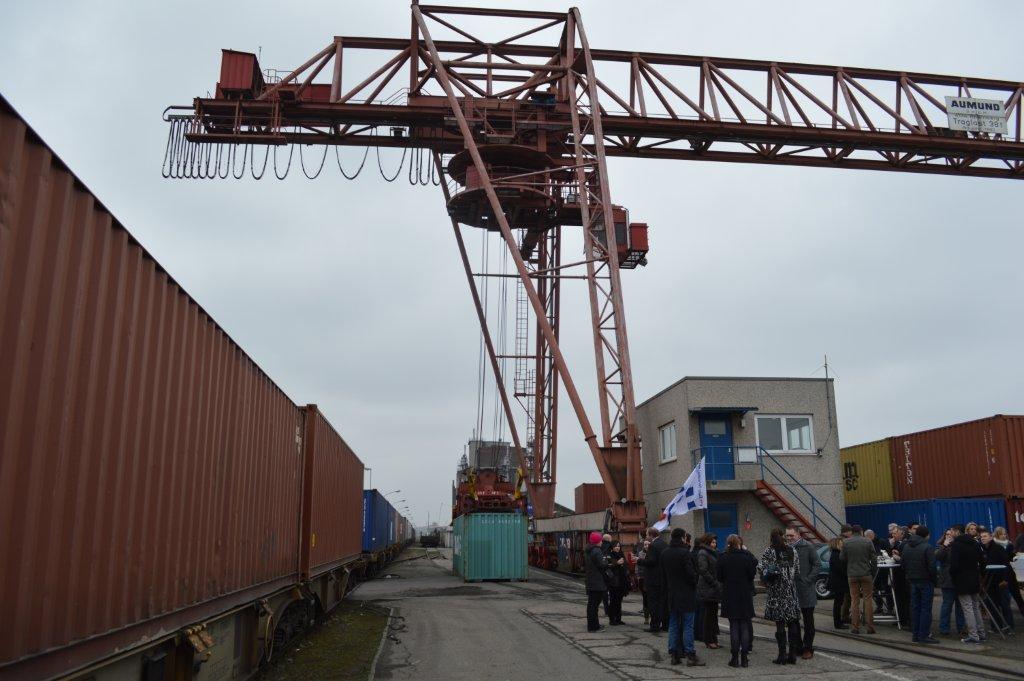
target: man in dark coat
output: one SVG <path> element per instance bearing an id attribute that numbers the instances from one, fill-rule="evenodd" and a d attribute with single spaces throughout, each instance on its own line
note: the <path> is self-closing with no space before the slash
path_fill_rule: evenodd
<path id="1" fill-rule="evenodd" d="M 585 555 L 585 586 L 587 593 L 587 627 L 589 632 L 599 631 L 601 628 L 598 617 L 598 607 L 604 600 L 607 588 L 604 572 L 607 566 L 607 560 L 600 548 L 601 536 L 599 532 L 592 532 L 589 537 L 589 546 Z"/>
<path id="2" fill-rule="evenodd" d="M 683 655 L 687 657 L 687 666 L 704 666 L 705 663 L 697 658 L 694 643 L 694 619 L 696 607 L 696 595 L 697 573 L 691 550 L 684 542 L 685 531 L 681 528 L 676 528 L 672 531 L 670 545 L 660 556 L 664 582 L 668 592 L 669 616 L 669 650 L 673 664 L 679 664 Z"/>
<path id="3" fill-rule="evenodd" d="M 911 535 L 907 526 L 896 526 L 891 529 L 891 537 L 889 553 L 896 561 L 896 567 L 891 569 L 892 585 L 892 596 L 897 606 L 900 625 L 906 628 L 912 628 L 910 598 L 910 591 L 902 561 L 902 553 Z"/>
<path id="4" fill-rule="evenodd" d="M 665 609 L 665 590 L 663 572 L 661 562 L 661 556 L 667 547 L 665 540 L 659 536 L 660 532 L 652 526 L 647 532 L 647 536 L 650 543 L 644 559 L 638 559 L 638 563 L 643 565 L 645 571 L 646 587 L 648 594 L 648 608 L 650 612 L 650 618 L 649 631 L 655 634 L 667 629 L 668 619 Z"/>
<path id="5" fill-rule="evenodd" d="M 986 634 L 981 609 L 980 597 L 981 575 L 985 567 L 984 555 L 980 543 L 971 536 L 964 533 L 964 525 L 956 525 L 953 529 L 956 535 L 950 548 L 949 563 L 949 572 L 966 620 L 968 636 L 960 640 L 965 643 L 978 644 L 986 638 Z"/>
<path id="6" fill-rule="evenodd" d="M 797 595 L 803 622 L 802 649 L 801 655 L 802 659 L 811 659 L 813 655 L 813 645 L 816 631 L 814 621 L 814 611 L 817 604 L 817 596 L 815 585 L 821 570 L 821 561 L 816 547 L 800 535 L 794 527 L 788 527 L 785 532 L 786 542 L 791 545 L 796 553 L 798 568 L 795 580 Z"/>
<path id="7" fill-rule="evenodd" d="M 926 539 L 930 533 L 927 527 L 918 524 L 914 534 L 908 536 L 903 545 L 901 560 L 910 589 L 911 625 L 914 643 L 935 644 L 939 641 L 931 636 L 931 628 L 933 609 L 934 586 L 937 582 L 937 573 L 934 550 Z"/>
<path id="8" fill-rule="evenodd" d="M 979 535 L 985 556 L 986 564 L 990 566 L 1002 566 L 1003 570 L 987 569 L 988 583 L 987 594 L 989 598 L 1001 612 L 1004 623 L 1012 633 L 1015 629 L 1009 589 L 1009 579 L 1016 579 L 1011 562 L 1011 557 L 1007 550 L 994 540 L 992 534 L 986 527 L 979 531 Z"/>
<path id="9" fill-rule="evenodd" d="M 733 667 L 739 666 L 747 667 L 752 643 L 752 619 L 754 615 L 753 599 L 755 591 L 754 587 L 757 565 L 757 558 L 742 546 L 742 540 L 736 535 L 729 535 L 726 542 L 727 546 L 726 551 L 719 556 L 716 565 L 716 576 L 722 587 L 721 614 L 729 620 L 730 630 L 730 646 L 731 658 L 728 664 Z M 737 666 L 737 655 L 741 658 Z"/>

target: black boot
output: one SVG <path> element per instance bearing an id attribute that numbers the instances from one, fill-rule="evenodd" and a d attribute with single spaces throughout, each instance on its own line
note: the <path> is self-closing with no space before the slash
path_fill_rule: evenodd
<path id="1" fill-rule="evenodd" d="M 749 665 L 748 653 L 744 650 L 741 654 L 740 662 L 740 666 L 744 668 L 748 667 Z"/>
<path id="2" fill-rule="evenodd" d="M 786 647 L 787 639 L 785 634 L 776 633 L 775 637 L 778 645 L 778 656 L 773 661 L 774 664 L 782 665 L 786 663 Z"/>
<path id="3" fill-rule="evenodd" d="M 671 664 L 676 665 L 681 664 L 681 654 L 677 651 L 671 651 Z"/>
<path id="4" fill-rule="evenodd" d="M 731 667 L 739 667 L 738 652 L 732 649 L 731 654 L 731 658 L 727 664 Z"/>
<path id="5" fill-rule="evenodd" d="M 697 657 L 696 653 L 691 653 L 687 655 L 687 660 L 686 667 L 706 666 L 706 663 Z"/>

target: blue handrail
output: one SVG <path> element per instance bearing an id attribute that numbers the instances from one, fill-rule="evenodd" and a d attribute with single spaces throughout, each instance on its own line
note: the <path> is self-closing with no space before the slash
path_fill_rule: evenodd
<path id="1" fill-rule="evenodd" d="M 712 483 L 727 479 L 734 479 L 734 475 L 719 477 L 729 468 L 746 463 L 754 465 L 755 461 L 740 461 L 740 457 L 735 455 L 742 450 L 753 450 L 760 473 L 759 479 L 776 486 L 781 486 L 787 493 L 787 499 L 800 505 L 808 512 L 810 521 L 820 533 L 837 536 L 843 522 L 825 505 L 779 461 L 762 447 L 755 445 L 732 445 L 730 446 L 708 446 L 696 448 L 691 453 L 692 463 L 694 467 L 701 457 L 714 453 L 729 453 L 730 463 L 712 463 L 706 459 L 705 465 L 706 479 Z M 794 493 L 796 489 L 802 492 L 810 502 L 805 501 L 802 495 Z"/>

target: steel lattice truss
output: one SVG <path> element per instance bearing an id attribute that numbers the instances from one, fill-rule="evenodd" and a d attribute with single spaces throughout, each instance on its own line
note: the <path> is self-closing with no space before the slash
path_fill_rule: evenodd
<path id="1" fill-rule="evenodd" d="M 605 161 L 616 156 L 849 168 L 1024 179 L 1021 82 L 829 66 L 594 49 L 589 47 L 578 10 L 561 13 L 413 5 L 409 38 L 337 37 L 297 68 L 278 78 L 262 72 L 253 55 L 226 52 L 216 96 L 168 110 L 171 127 L 163 173 L 170 177 L 220 177 L 263 176 L 272 153 L 278 177 L 278 148 L 289 145 L 288 159 L 298 147 L 304 173 L 303 149 L 322 148 L 321 170 L 331 146 L 392 147 L 415 150 L 416 176 L 440 179 L 497 384 L 506 385 L 459 225 L 487 228 L 505 240 L 532 311 L 536 346 L 529 360 L 535 362 L 532 404 L 524 404 L 532 442 L 521 442 L 512 397 L 500 391 L 515 447 L 530 445 L 528 489 L 540 517 L 551 512 L 554 498 L 558 392 L 564 389 L 600 471 L 621 528 L 637 528 L 644 516 L 635 407 L 622 299 L 616 229 Z M 585 409 L 558 343 L 559 282 L 580 266 L 588 287 L 599 394 L 596 429 Z M 953 131 L 945 127 L 947 96 L 988 98 L 1004 103 L 1007 135 Z M 584 249 L 582 261 L 562 263 L 560 234 L 565 226 L 582 226 Z M 481 39 L 468 25 L 482 17 L 506 33 L 501 39 Z"/>

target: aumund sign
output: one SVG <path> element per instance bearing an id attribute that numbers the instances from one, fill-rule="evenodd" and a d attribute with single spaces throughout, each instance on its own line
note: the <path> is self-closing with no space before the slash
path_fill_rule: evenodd
<path id="1" fill-rule="evenodd" d="M 945 96 L 949 129 L 954 130 L 989 133 L 994 134 L 1007 134 L 1007 125 L 1003 102 L 996 100 Z"/>

